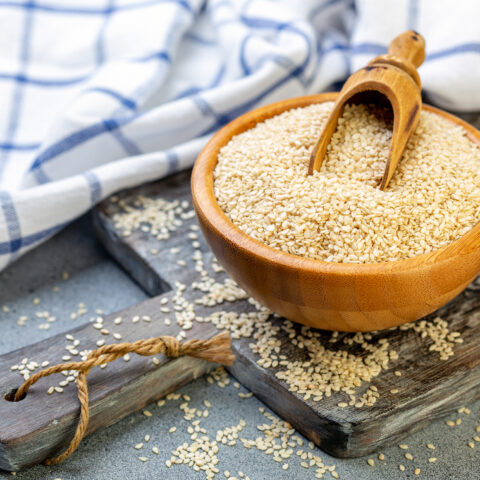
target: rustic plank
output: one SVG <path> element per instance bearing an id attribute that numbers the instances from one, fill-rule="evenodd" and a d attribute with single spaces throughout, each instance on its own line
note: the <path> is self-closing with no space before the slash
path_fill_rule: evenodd
<path id="1" fill-rule="evenodd" d="M 26 397 L 19 402 L 0 401 L 0 470 L 15 471 L 39 462 L 65 449 L 73 435 L 77 424 L 79 409 L 76 386 L 71 382 L 62 393 L 46 394 L 50 385 L 57 385 L 65 378 L 62 374 L 42 379 L 32 387 Z M 115 423 L 122 418 L 207 372 L 219 365 L 188 357 L 169 359 L 162 355 L 157 356 L 160 362 L 157 367 L 150 357 L 142 357 L 132 354 L 130 361 L 117 360 L 103 369 L 96 367 L 88 376 L 91 415 L 87 434 Z M 173 321 L 171 327 L 164 324 L 165 315 L 159 312 L 159 299 L 171 296 L 171 292 L 104 318 L 104 324 L 111 334 L 103 335 L 89 323 L 68 332 L 80 341 L 78 351 L 96 348 L 96 340 L 102 339 L 109 343 L 119 343 L 112 337 L 112 333 L 121 333 L 123 341 L 130 341 L 162 335 L 177 335 L 180 329 Z M 51 365 L 62 362 L 62 356 L 69 353 L 63 347 L 71 342 L 67 341 L 63 333 L 24 348 L 0 356 L 0 391 L 4 394 L 22 383 L 23 378 L 18 371 L 11 371 L 11 366 L 25 358 L 38 363 L 49 361 Z M 187 337 L 205 339 L 213 337 L 218 331 L 208 324 L 195 324 Z M 135 324 L 130 320 L 137 315 L 151 316 L 151 323 L 141 320 Z M 119 315 L 124 319 L 120 325 L 112 323 Z M 81 359 L 76 355 L 72 359 Z"/>
<path id="2" fill-rule="evenodd" d="M 480 334 L 480 283 L 478 278 L 465 292 L 428 318 L 438 315 L 449 322 L 450 328 L 461 333 L 465 342 L 455 347 L 455 355 L 444 362 L 428 351 L 429 344 L 412 331 L 390 330 L 375 334 L 375 338 L 386 338 L 399 355 L 399 359 L 391 363 L 391 368 L 383 372 L 371 382 L 382 394 L 373 407 L 355 408 L 339 408 L 338 403 L 346 397 L 335 394 L 318 402 L 307 400 L 289 390 L 287 385 L 275 377 L 276 369 L 261 367 L 256 363 L 259 357 L 251 351 L 249 338 L 235 339 L 233 346 L 237 360 L 229 370 L 236 378 L 283 418 L 328 453 L 340 457 L 355 457 L 365 455 L 398 441 L 458 407 L 460 403 L 466 403 L 480 397 L 480 345 L 477 340 Z M 151 254 L 152 249 L 158 249 L 161 243 L 147 232 L 137 231 L 124 238 L 114 225 L 111 217 L 122 209 L 117 204 L 106 201 L 95 212 L 95 228 L 104 245 L 126 270 L 151 294 L 157 294 L 156 285 L 166 280 L 170 283 L 176 279 L 189 284 L 197 278 L 190 262 L 187 268 L 172 267 L 169 256 Z M 129 204 L 140 194 L 151 198 L 190 200 L 188 185 L 188 173 L 182 173 L 161 181 L 121 193 L 120 198 Z M 181 246 L 181 258 L 190 259 L 193 250 L 186 238 L 189 224 L 196 222 L 192 219 L 184 224 L 167 242 L 175 242 Z M 282 340 L 282 352 L 291 360 L 300 359 L 304 354 L 292 345 L 284 333 L 279 333 Z M 252 312 L 252 305 L 245 301 L 238 301 L 227 305 L 214 306 L 210 311 L 226 310 L 240 312 Z M 328 347 L 354 352 L 356 347 L 348 347 L 339 342 L 333 345 L 328 343 L 330 332 L 323 332 L 322 338 Z M 202 254 L 207 265 L 213 258 L 204 240 L 200 239 Z M 282 324 L 285 320 L 270 318 L 271 327 Z M 400 380 L 394 373 L 395 369 L 404 372 Z M 357 390 L 360 396 L 368 385 L 364 385 Z M 191 298 L 192 293 L 188 288 L 185 297 Z M 399 389 L 395 395 L 389 392 L 393 389 Z M 217 274 L 221 280 L 224 274 Z"/>

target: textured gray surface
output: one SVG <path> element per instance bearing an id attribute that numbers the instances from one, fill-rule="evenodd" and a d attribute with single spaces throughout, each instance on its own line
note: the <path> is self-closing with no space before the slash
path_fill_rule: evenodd
<path id="1" fill-rule="evenodd" d="M 0 353 L 7 352 L 88 321 L 97 308 L 109 313 L 146 299 L 145 294 L 109 259 L 93 237 L 88 217 L 83 218 L 51 240 L 23 258 L 0 275 L 0 306 L 7 305 L 11 308 L 6 314 L 0 310 Z M 153 417 L 147 418 L 140 413 L 133 414 L 117 424 L 86 439 L 76 453 L 63 464 L 53 467 L 39 466 L 17 474 L 16 478 L 27 480 L 40 479 L 154 479 L 159 478 L 174 479 L 205 478 L 204 474 L 195 472 L 184 465 L 168 469 L 165 465 L 171 451 L 184 442 L 190 442 L 186 429 L 189 424 L 179 409 L 181 400 L 171 400 L 164 407 L 150 406 Z M 344 460 L 335 459 L 316 449 L 314 453 L 322 458 L 327 465 L 335 465 L 341 479 L 382 479 L 423 478 L 439 480 L 462 479 L 480 479 L 480 442 L 471 450 L 467 445 L 474 435 L 480 418 L 480 402 L 470 406 L 471 415 L 450 415 L 451 419 L 462 418 L 462 424 L 454 428 L 446 426 L 443 419 L 405 440 L 414 458 L 414 462 L 404 459 L 404 451 L 395 446 L 384 450 L 385 462 L 375 461 L 374 469 L 367 465 L 366 459 Z M 257 409 L 263 405 L 255 398 L 241 399 L 232 384 L 223 389 L 199 379 L 181 390 L 191 396 L 191 406 L 201 408 L 204 399 L 211 401 L 210 416 L 201 422 L 212 439 L 218 430 L 236 424 L 242 417 L 248 424 L 239 436 L 254 439 L 261 434 L 256 427 L 269 422 Z M 246 450 L 239 441 L 235 447 L 219 446 L 219 471 L 229 470 L 233 476 L 240 470 L 253 479 L 314 479 L 314 470 L 301 467 L 297 455 L 288 460 L 289 468 L 286 472 L 269 456 L 256 450 Z M 44 321 L 35 318 L 35 312 L 47 310 L 58 317 L 49 330 L 38 330 L 38 325 Z M 70 313 L 77 311 L 79 302 L 84 302 L 89 312 L 77 320 L 70 320 Z M 140 453 L 132 447 L 148 433 L 152 439 Z M 19 315 L 27 315 L 31 318 L 23 328 L 16 323 Z M 428 450 L 425 445 L 430 442 L 437 446 L 435 452 Z M 144 464 L 137 459 L 142 454 L 150 459 Z M 157 456 L 150 451 L 155 444 L 161 453 Z M 430 456 L 439 457 L 435 464 L 427 463 Z M 422 469 L 419 477 L 412 475 L 415 467 Z M 71 278 L 62 281 L 63 271 L 69 272 Z M 13 478 L 11 474 L 0 472 L 0 478 Z M 398 470 L 399 462 L 406 466 L 405 473 Z M 175 425 L 178 430 L 170 435 L 168 429 Z M 35 297 L 42 299 L 39 305 L 32 305 Z M 61 290 L 56 293 L 51 289 L 57 285 Z M 333 478 L 327 473 L 324 478 Z M 222 473 L 217 479 L 225 478 Z"/>

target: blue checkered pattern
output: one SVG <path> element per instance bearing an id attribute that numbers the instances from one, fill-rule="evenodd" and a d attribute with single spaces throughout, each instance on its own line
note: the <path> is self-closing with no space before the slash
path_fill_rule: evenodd
<path id="1" fill-rule="evenodd" d="M 393 36 L 411 27 L 427 37 L 428 58 L 421 70 L 425 90 L 436 103 L 453 109 L 480 110 L 480 30 L 478 26 L 480 7 L 478 0 L 456 0 L 454 9 L 447 0 L 397 0 L 393 1 L 363 0 L 0 0 L 0 90 L 2 102 L 0 117 L 0 268 L 4 267 L 113 192 L 155 179 L 189 166 L 210 136 L 220 127 L 242 113 L 266 103 L 338 87 L 349 73 L 383 51 Z"/>

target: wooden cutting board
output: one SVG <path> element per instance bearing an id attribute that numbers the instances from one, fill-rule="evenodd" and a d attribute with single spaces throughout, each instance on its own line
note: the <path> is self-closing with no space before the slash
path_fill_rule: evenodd
<path id="1" fill-rule="evenodd" d="M 328 453 L 340 457 L 356 457 L 365 455 L 398 441 L 461 405 L 480 397 L 480 282 L 478 278 L 468 289 L 442 309 L 426 318 L 430 321 L 437 316 L 449 322 L 449 330 L 460 332 L 463 342 L 455 345 L 455 354 L 447 360 L 440 360 L 438 353 L 429 351 L 432 341 L 421 337 L 413 331 L 396 329 L 375 334 L 374 339 L 385 338 L 398 353 L 399 359 L 390 362 L 389 367 L 372 380 L 371 384 L 378 389 L 380 396 L 373 406 L 358 408 L 353 407 L 341 408 L 338 404 L 346 399 L 343 394 L 335 394 L 320 401 L 304 400 L 302 396 L 290 391 L 287 384 L 274 375 L 282 368 L 263 368 L 257 364 L 259 356 L 250 349 L 251 338 L 234 339 L 235 363 L 228 371 L 279 415 Z M 196 223 L 195 217 L 188 220 L 166 240 L 160 241 L 147 232 L 138 230 L 127 236 L 122 236 L 122 229 L 116 228 L 113 216 L 122 210 L 118 203 L 106 201 L 94 212 L 96 233 L 107 249 L 143 288 L 153 296 L 165 291 L 178 280 L 188 285 L 199 279 L 191 261 L 193 247 L 187 237 L 191 225 Z M 183 172 L 158 182 L 121 193 L 118 198 L 132 206 L 138 196 L 190 202 L 189 172 Z M 320 337 L 326 348 L 358 354 L 358 346 L 345 344 L 343 338 L 352 338 L 353 334 L 341 334 L 336 344 L 329 342 L 331 332 L 323 332 Z M 285 332 L 279 332 L 282 353 L 291 361 L 304 359 L 305 353 L 293 345 Z M 209 312 L 220 311 L 251 312 L 253 306 L 245 299 L 228 305 L 222 304 L 210 308 Z M 214 259 L 204 240 L 200 239 L 205 265 Z M 284 320 L 270 317 L 272 328 L 283 324 Z M 370 386 L 364 383 L 357 391 L 360 396 Z M 180 257 L 187 262 L 186 268 L 176 264 Z M 181 253 L 172 256 L 171 247 L 179 247 Z M 188 287 L 184 296 L 191 299 L 192 291 Z M 200 308 L 197 315 L 204 315 Z M 296 326 L 298 333 L 302 326 Z"/>

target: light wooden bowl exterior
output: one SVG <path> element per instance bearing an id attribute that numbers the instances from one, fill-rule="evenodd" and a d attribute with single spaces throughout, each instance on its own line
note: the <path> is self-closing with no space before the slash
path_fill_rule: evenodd
<path id="1" fill-rule="evenodd" d="M 324 262 L 292 255 L 272 248 L 245 234 L 231 222 L 217 204 L 213 188 L 213 175 L 219 150 L 234 136 L 253 127 L 259 122 L 290 109 L 335 100 L 337 93 L 326 93 L 283 101 L 260 108 L 243 115 L 227 125 L 212 138 L 198 157 L 192 173 L 192 191 L 194 206 L 203 232 L 212 250 L 229 275 L 253 297 L 275 312 L 296 322 L 327 330 L 350 331 L 368 331 L 385 329 L 418 319 L 442 306 L 462 291 L 480 272 L 480 223 L 458 240 L 434 252 L 399 261 L 371 264 L 344 264 Z M 423 109 L 437 114 L 463 127 L 470 139 L 480 145 L 480 132 L 470 125 L 454 116 L 424 104 Z"/>

